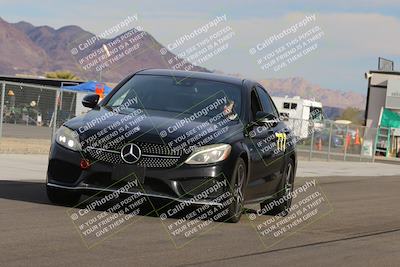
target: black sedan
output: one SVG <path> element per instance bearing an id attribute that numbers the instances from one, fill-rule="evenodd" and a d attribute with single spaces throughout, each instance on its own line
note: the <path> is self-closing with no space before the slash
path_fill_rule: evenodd
<path id="1" fill-rule="evenodd" d="M 228 193 L 232 196 L 227 208 L 225 219 L 232 222 L 239 221 L 245 203 L 261 203 L 262 207 L 269 207 L 268 213 L 285 215 L 290 207 L 297 162 L 294 140 L 290 131 L 279 118 L 278 112 L 266 90 L 258 83 L 250 80 L 207 73 L 149 69 L 137 72 L 125 79 L 102 100 L 96 95 L 89 95 L 84 98 L 83 105 L 92 109 L 87 113 L 69 120 L 58 130 L 51 147 L 47 176 L 47 193 L 50 200 L 56 204 L 73 205 L 78 203 L 82 194 L 91 194 L 101 192 L 115 192 L 124 187 L 124 194 L 139 193 L 153 199 L 162 199 L 185 204 L 219 206 L 222 194 Z"/>

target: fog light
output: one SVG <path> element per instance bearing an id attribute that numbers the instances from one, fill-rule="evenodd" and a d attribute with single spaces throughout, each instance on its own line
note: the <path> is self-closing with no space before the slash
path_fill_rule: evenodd
<path id="1" fill-rule="evenodd" d="M 86 159 L 81 159 L 80 164 L 81 169 L 85 170 L 89 168 L 90 166 L 90 161 Z"/>

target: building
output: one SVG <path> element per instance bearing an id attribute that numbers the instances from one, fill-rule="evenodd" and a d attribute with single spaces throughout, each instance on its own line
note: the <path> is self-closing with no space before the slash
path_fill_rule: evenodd
<path id="1" fill-rule="evenodd" d="M 375 149 L 377 155 L 383 155 L 387 157 L 400 157 L 400 72 L 389 70 L 379 70 L 377 71 L 368 71 L 365 75 L 368 80 L 368 90 L 365 117 L 366 127 L 377 128 L 375 144 Z"/>

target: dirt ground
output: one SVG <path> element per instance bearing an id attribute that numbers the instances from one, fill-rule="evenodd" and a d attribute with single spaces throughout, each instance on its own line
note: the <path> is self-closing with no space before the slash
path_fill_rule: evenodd
<path id="1" fill-rule="evenodd" d="M 40 139 L 20 138 L 2 137 L 0 140 L 0 153 L 24 154 L 48 154 L 51 142 L 47 139 Z"/>

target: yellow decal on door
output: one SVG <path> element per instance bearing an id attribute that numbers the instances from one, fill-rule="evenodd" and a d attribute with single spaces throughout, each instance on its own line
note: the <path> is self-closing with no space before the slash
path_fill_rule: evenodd
<path id="1" fill-rule="evenodd" d="M 277 149 L 283 151 L 285 151 L 286 147 L 286 140 L 287 138 L 286 133 L 275 133 L 277 140 Z"/>

